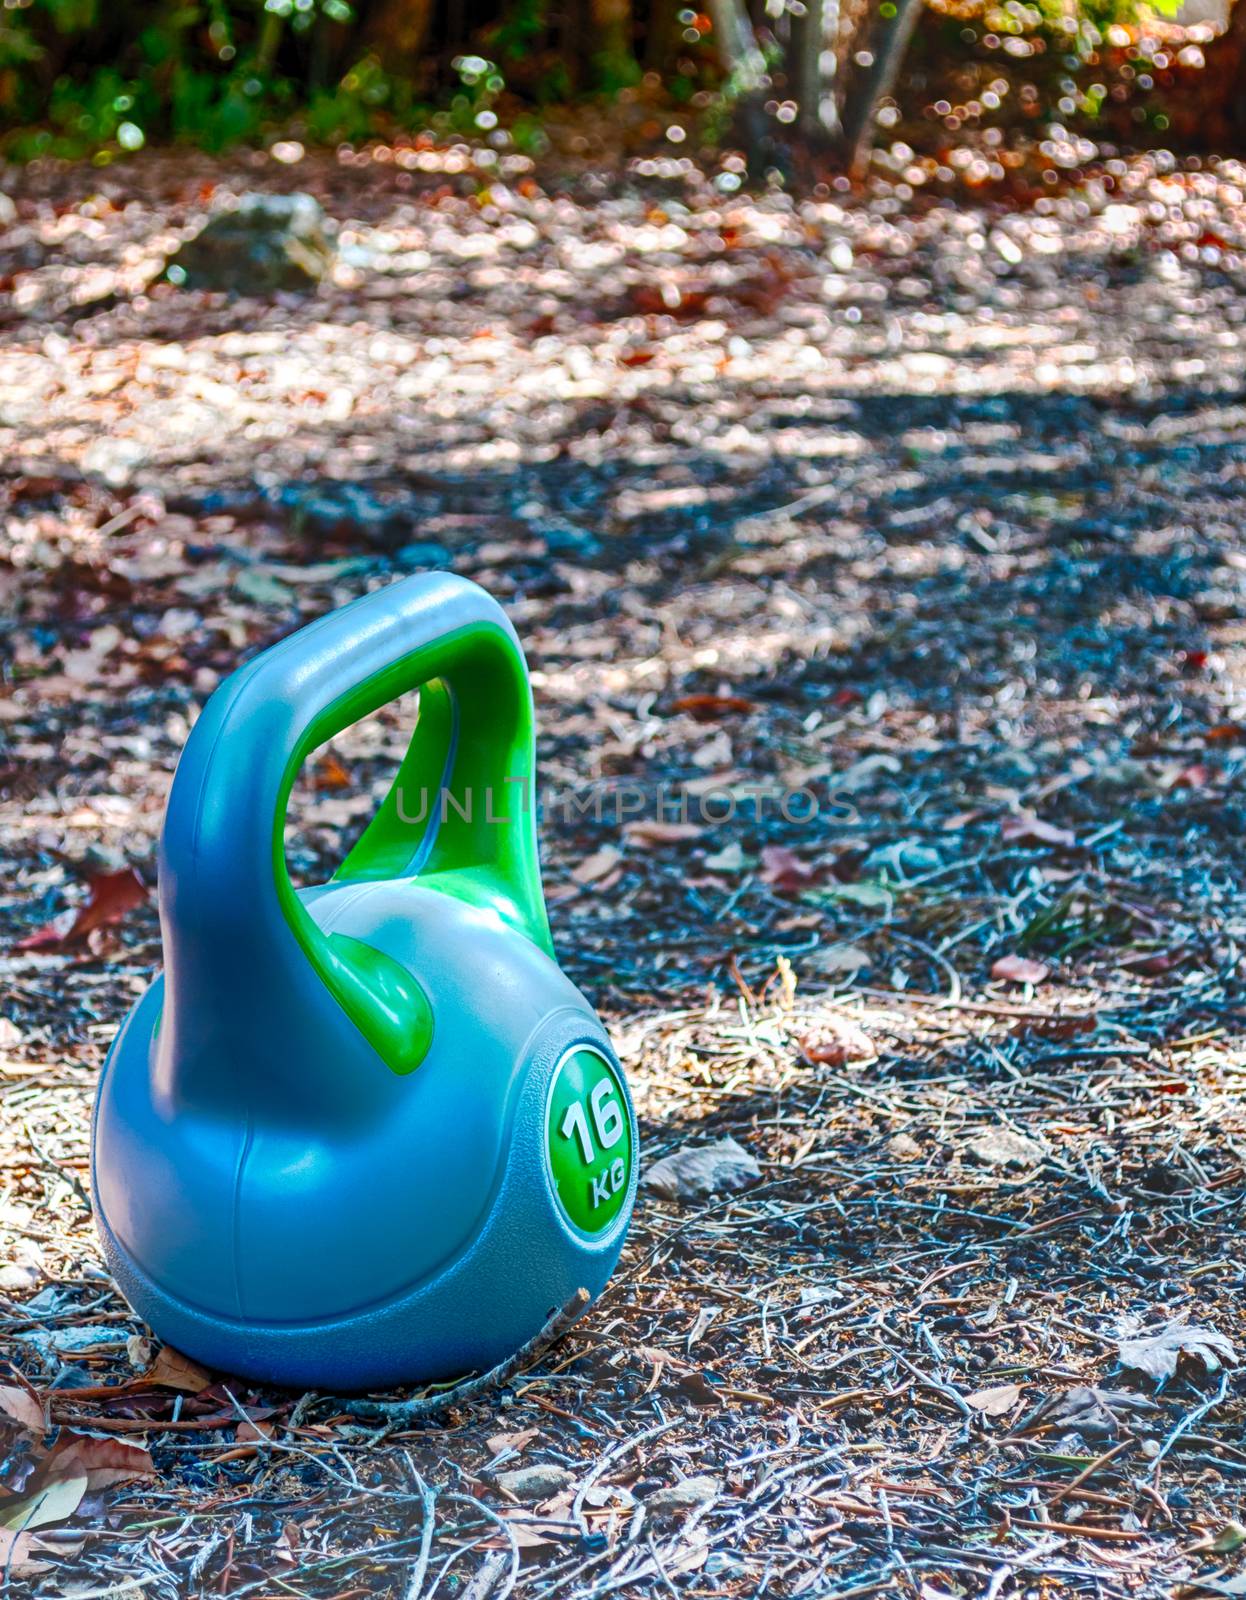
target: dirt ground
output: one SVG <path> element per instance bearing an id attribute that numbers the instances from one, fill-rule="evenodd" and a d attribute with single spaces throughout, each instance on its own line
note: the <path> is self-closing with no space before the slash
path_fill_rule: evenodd
<path id="1" fill-rule="evenodd" d="M 672 155 L 606 178 L 435 151 L 217 165 L 152 156 L 113 170 L 21 173 L 0 243 L 0 474 L 5 692 L 0 708 L 0 1190 L 4 1592 L 16 1596 L 659 1596 L 1153 1596 L 1246 1594 L 1243 1200 L 1246 1185 L 1242 760 L 1246 759 L 1246 168 L 1122 160 L 1024 215 L 982 199 L 931 200 L 905 182 L 798 202 L 725 192 Z M 525 1373 L 430 1420 L 362 1416 L 340 1397 L 261 1391 L 157 1351 L 102 1269 L 85 1189 L 93 1082 L 114 1029 L 159 962 L 154 853 L 166 789 L 187 730 L 217 681 L 262 646 L 370 586 L 435 566 L 471 575 L 504 602 L 529 652 L 540 727 L 547 888 L 559 958 L 609 1021 L 636 1096 L 647 1165 L 697 1139 L 733 1136 L 759 1165 L 753 1187 L 677 1202 L 643 1189 L 620 1271 L 598 1306 Z M 231 188 L 308 188 L 340 224 L 337 277 L 310 298 L 241 302 L 149 283 L 164 254 Z M 290 867 L 307 882 L 327 875 L 383 790 L 410 721 L 403 706 L 347 733 L 309 765 L 292 813 Z M 499 1474 L 553 1467 L 543 1500 L 518 1499 Z M 565 795 L 630 795 L 595 821 Z"/>

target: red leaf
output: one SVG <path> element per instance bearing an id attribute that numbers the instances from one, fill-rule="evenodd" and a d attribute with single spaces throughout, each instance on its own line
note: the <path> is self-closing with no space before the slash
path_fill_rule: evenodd
<path id="1" fill-rule="evenodd" d="M 991 975 L 993 979 L 1012 982 L 1037 984 L 1043 982 L 1049 975 L 1050 968 L 1044 963 L 1016 955 L 1009 955 L 996 960 L 991 969 Z"/>
<path id="2" fill-rule="evenodd" d="M 125 868 L 115 872 L 98 874 L 89 879 L 90 894 L 87 902 L 66 927 L 67 917 L 63 914 L 17 943 L 15 950 L 64 949 L 83 943 L 96 928 L 119 922 L 132 910 L 146 901 L 149 891 L 133 868 Z"/>
<path id="3" fill-rule="evenodd" d="M 745 713 L 753 709 L 752 702 L 742 697 L 725 694 L 692 694 L 680 698 L 673 702 L 671 709 L 674 713 L 689 713 L 697 722 L 710 722 L 729 712 Z"/>
<path id="4" fill-rule="evenodd" d="M 761 877 L 763 881 L 786 892 L 796 891 L 811 881 L 816 875 L 816 869 L 800 859 L 789 848 L 781 846 L 766 846 L 762 852 L 762 868 Z"/>
<path id="5" fill-rule="evenodd" d="M 1213 774 L 1211 768 L 1203 763 L 1195 763 L 1181 770 L 1174 781 L 1174 787 L 1189 788 L 1193 789 L 1205 787 L 1212 781 Z"/>
<path id="6" fill-rule="evenodd" d="M 1070 849 L 1076 845 L 1076 838 L 1072 831 L 1042 820 L 1031 813 L 1022 813 L 1006 817 L 1001 824 L 1001 837 L 1006 841 L 1024 844 L 1041 845 Z"/>

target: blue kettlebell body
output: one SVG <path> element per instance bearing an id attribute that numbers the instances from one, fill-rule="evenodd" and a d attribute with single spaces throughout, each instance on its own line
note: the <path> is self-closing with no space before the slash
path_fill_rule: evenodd
<path id="1" fill-rule="evenodd" d="M 165 969 L 123 1023 L 103 1068 L 94 1117 L 93 1184 L 104 1251 L 125 1297 L 161 1337 L 206 1364 L 288 1386 L 358 1389 L 484 1370 L 516 1350 L 580 1287 L 599 1293 L 620 1253 L 636 1190 L 636 1126 L 623 1075 L 600 1021 L 552 957 L 537 864 L 531 698 L 519 645 L 499 606 L 466 580 L 443 575 L 406 579 L 321 619 L 257 658 L 219 688 L 193 729 L 174 778 L 161 843 L 159 892 Z M 290 787 L 307 753 L 347 725 L 418 684 L 422 692 L 417 729 L 390 793 L 331 883 L 295 892 L 284 862 L 284 819 Z"/>

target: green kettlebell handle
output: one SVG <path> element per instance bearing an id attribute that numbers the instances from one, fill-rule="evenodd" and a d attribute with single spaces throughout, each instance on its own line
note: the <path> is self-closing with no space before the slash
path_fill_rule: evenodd
<path id="1" fill-rule="evenodd" d="M 332 994 L 395 1072 L 411 1071 L 427 1052 L 434 1024 L 425 995 L 404 968 L 358 940 L 321 930 L 293 888 L 285 859 L 284 830 L 290 791 L 307 755 L 347 727 L 413 689 L 421 689 L 420 714 L 407 752 L 384 802 L 334 876 L 339 882 L 418 877 L 423 884 L 489 911 L 552 954 L 537 857 L 532 699 L 524 660 L 515 632 L 496 602 L 468 580 L 440 574 L 407 579 L 364 597 L 290 636 L 239 671 L 213 696 L 184 751 L 170 796 L 161 866 L 162 921 L 177 928 L 177 944 L 193 964 L 196 951 L 227 939 L 235 955 L 250 942 L 257 962 L 275 966 L 274 982 L 288 982 L 290 936 Z"/>

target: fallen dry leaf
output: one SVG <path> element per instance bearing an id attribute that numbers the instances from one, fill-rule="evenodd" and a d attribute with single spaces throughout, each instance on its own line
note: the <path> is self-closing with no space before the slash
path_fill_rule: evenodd
<path id="1" fill-rule="evenodd" d="M 993 1417 L 1003 1416 L 1017 1405 L 1021 1398 L 1022 1388 L 1013 1382 L 980 1389 L 966 1396 L 966 1404 L 985 1415 Z"/>
<path id="2" fill-rule="evenodd" d="M 1236 1356 L 1232 1342 L 1219 1331 L 1180 1321 L 1172 1321 L 1156 1332 L 1118 1340 L 1118 1351 L 1122 1366 L 1148 1375 L 1160 1382 L 1173 1377 L 1183 1356 L 1199 1359 L 1208 1373 L 1235 1364 Z"/>
<path id="3" fill-rule="evenodd" d="M 762 1181 L 762 1175 L 755 1158 L 729 1135 L 710 1144 L 698 1146 L 687 1145 L 660 1160 L 645 1171 L 641 1182 L 651 1191 L 668 1200 L 690 1200 L 747 1189 Z"/>
<path id="4" fill-rule="evenodd" d="M 43 1433 L 47 1426 L 43 1405 L 29 1390 L 15 1385 L 0 1385 L 0 1411 L 31 1432 Z"/>
<path id="5" fill-rule="evenodd" d="M 675 713 L 687 713 L 699 722 L 710 722 L 727 713 L 747 713 L 753 709 L 753 703 L 741 697 L 727 694 L 692 694 L 681 697 L 672 703 L 671 710 Z"/>
<path id="6" fill-rule="evenodd" d="M 20 951 L 47 950 L 72 947 L 81 943 L 97 928 L 119 922 L 131 911 L 148 898 L 148 889 L 133 868 L 125 868 L 115 872 L 97 874 L 88 880 L 90 892 L 88 902 L 71 917 L 64 913 L 17 943 L 14 948 Z"/>
<path id="7" fill-rule="evenodd" d="M 506 1432 L 493 1435 L 486 1441 L 488 1449 L 495 1457 L 506 1451 L 520 1452 L 538 1436 L 538 1431 L 535 1427 L 511 1432 Z"/>
<path id="8" fill-rule="evenodd" d="M 1045 963 L 1016 955 L 1001 957 L 992 964 L 991 973 L 992 979 L 1021 983 L 1040 984 L 1049 976 L 1050 969 Z"/>
<path id="9" fill-rule="evenodd" d="M 149 1452 L 142 1446 L 119 1438 L 82 1434 L 63 1428 L 56 1444 L 40 1467 L 40 1478 L 45 1481 L 82 1478 L 86 1487 L 97 1489 L 141 1477 L 154 1475 L 155 1469 Z"/>
<path id="10" fill-rule="evenodd" d="M 656 844 L 682 842 L 700 837 L 704 830 L 697 824 L 687 822 L 638 819 L 624 824 L 623 832 L 628 841 L 644 847 Z"/>
<path id="11" fill-rule="evenodd" d="M 192 1394 L 199 1393 L 210 1386 L 213 1381 L 212 1376 L 201 1366 L 172 1347 L 167 1345 L 161 1348 L 151 1366 L 144 1374 L 146 1380 L 159 1386 Z"/>
<path id="12" fill-rule="evenodd" d="M 1124 1391 L 1107 1391 L 1094 1386 L 1079 1385 L 1046 1401 L 1034 1416 L 1031 1424 L 1056 1423 L 1090 1437 L 1102 1436 L 1115 1437 L 1123 1426 L 1135 1426 L 1133 1419 L 1153 1413 L 1159 1409 L 1154 1401 Z"/>
<path id="13" fill-rule="evenodd" d="M 317 791 L 338 790 L 351 788 L 354 782 L 351 774 L 338 758 L 330 752 L 324 755 L 316 765 L 313 782 Z"/>
<path id="14" fill-rule="evenodd" d="M 852 1063 L 870 1062 L 877 1058 L 877 1049 L 868 1034 L 854 1021 L 845 1017 L 828 1016 L 800 1040 L 800 1050 L 809 1062 L 839 1067 Z"/>
<path id="15" fill-rule="evenodd" d="M 572 869 L 570 875 L 574 881 L 584 886 L 592 884 L 608 877 L 624 859 L 622 852 L 613 846 L 607 845 L 585 858 Z"/>
<path id="16" fill-rule="evenodd" d="M 35 1559 L 33 1553 L 36 1547 L 33 1538 L 29 1533 L 0 1528 L 0 1569 L 9 1577 L 35 1576 L 52 1570 L 51 1563 Z"/>
<path id="17" fill-rule="evenodd" d="M 81 1473 L 56 1477 L 51 1481 L 43 1481 L 40 1487 L 0 1506 L 0 1529 L 20 1532 L 66 1520 L 75 1514 L 88 1488 L 88 1476 Z"/>
<path id="18" fill-rule="evenodd" d="M 1069 849 L 1076 845 L 1076 837 L 1070 830 L 1045 821 L 1030 813 L 1022 813 L 1006 817 L 1001 824 L 1001 837 L 1008 842 Z"/>
<path id="19" fill-rule="evenodd" d="M 761 853 L 762 867 L 761 876 L 764 882 L 783 891 L 792 892 L 804 887 L 816 877 L 816 869 L 801 859 L 790 849 L 784 846 L 766 846 Z"/>

